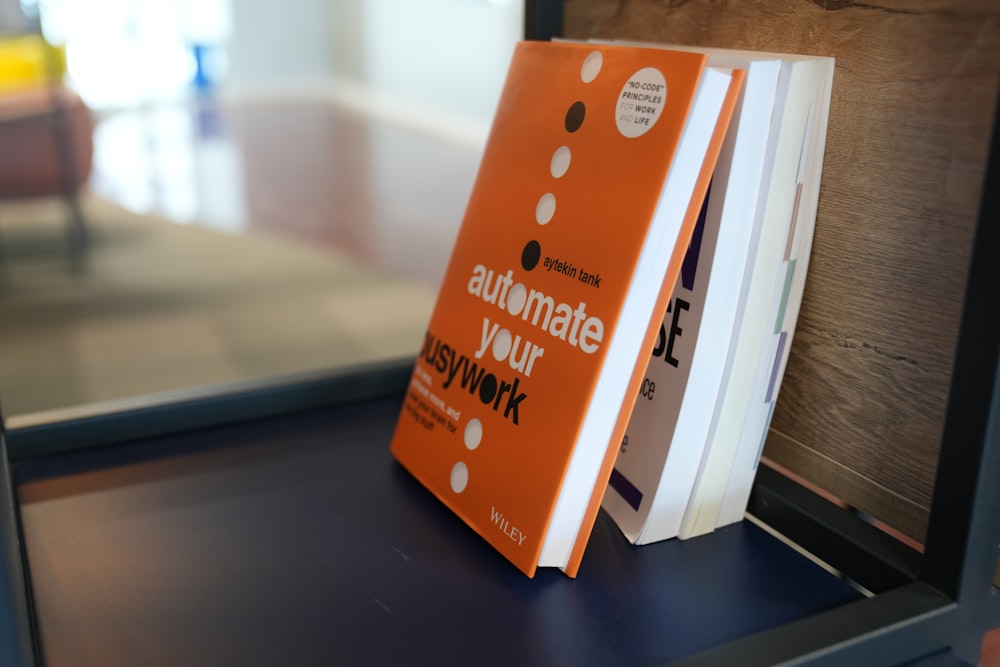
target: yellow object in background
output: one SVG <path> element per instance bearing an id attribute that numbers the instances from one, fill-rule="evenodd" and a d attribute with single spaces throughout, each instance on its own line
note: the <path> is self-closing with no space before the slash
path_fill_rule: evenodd
<path id="1" fill-rule="evenodd" d="M 39 34 L 30 34 L 11 37 L 0 37 L 0 92 L 33 87 L 43 84 L 60 82 L 66 70 L 65 47 L 51 45 Z"/>

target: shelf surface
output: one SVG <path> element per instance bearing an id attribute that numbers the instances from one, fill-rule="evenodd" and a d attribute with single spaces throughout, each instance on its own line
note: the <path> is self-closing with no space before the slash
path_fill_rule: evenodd
<path id="1" fill-rule="evenodd" d="M 396 397 L 19 462 L 14 470 L 40 647 L 47 665 L 242 665 L 363 663 L 368 664 L 661 664 L 859 599 L 853 588 L 746 521 L 698 539 L 632 547 L 604 514 L 600 516 L 577 580 L 547 569 L 528 580 L 394 463 L 387 448 L 400 403 Z"/>

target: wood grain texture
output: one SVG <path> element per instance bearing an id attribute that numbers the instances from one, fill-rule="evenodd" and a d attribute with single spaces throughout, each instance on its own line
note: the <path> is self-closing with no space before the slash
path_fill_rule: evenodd
<path id="1" fill-rule="evenodd" d="M 766 451 L 767 456 L 915 539 L 923 540 L 937 459 L 969 257 L 1000 76 L 1000 6 L 992 0 L 943 1 L 899 0 L 865 3 L 840 0 L 715 1 L 711 0 L 566 0 L 564 12 L 565 36 L 573 38 L 602 37 L 826 55 L 837 57 L 826 155 L 811 265 L 799 323 Z"/>

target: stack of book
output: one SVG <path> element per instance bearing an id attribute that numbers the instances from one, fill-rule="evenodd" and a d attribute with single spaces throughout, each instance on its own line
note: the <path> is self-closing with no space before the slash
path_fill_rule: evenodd
<path id="1" fill-rule="evenodd" d="M 399 463 L 529 577 L 540 567 L 558 567 L 575 577 L 596 516 L 602 507 L 634 544 L 703 534 L 742 518 L 788 355 L 802 294 L 815 220 L 833 69 L 830 58 L 614 43 L 524 42 L 516 48 L 473 190 L 406 394 L 390 449 Z"/>

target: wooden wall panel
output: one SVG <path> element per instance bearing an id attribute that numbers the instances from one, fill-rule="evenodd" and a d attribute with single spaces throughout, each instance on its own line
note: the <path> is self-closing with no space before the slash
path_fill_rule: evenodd
<path id="1" fill-rule="evenodd" d="M 765 455 L 917 540 L 923 540 L 946 402 L 969 254 L 1000 77 L 1000 5 L 993 0 L 942 1 L 892 0 L 864 4 L 847 0 L 671 0 L 565 0 L 564 35 L 573 38 L 601 37 L 829 55 L 837 58 L 827 148 L 812 259 L 799 324 Z"/>

